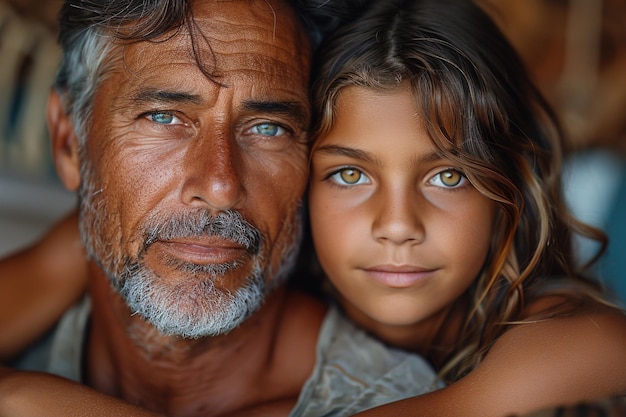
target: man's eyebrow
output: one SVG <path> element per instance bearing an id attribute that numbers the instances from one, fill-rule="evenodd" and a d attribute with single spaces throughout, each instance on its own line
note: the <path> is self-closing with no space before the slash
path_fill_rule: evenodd
<path id="1" fill-rule="evenodd" d="M 283 115 L 294 119 L 301 124 L 304 125 L 308 123 L 308 112 L 305 107 L 305 106 L 298 102 L 284 101 L 253 101 L 249 100 L 244 102 L 243 106 L 245 110 L 250 111 L 270 114 Z"/>
<path id="2" fill-rule="evenodd" d="M 132 100 L 137 103 L 148 103 L 152 102 L 161 103 L 171 103 L 192 104 L 197 105 L 202 104 L 202 98 L 198 95 L 184 92 L 159 89 L 143 89 L 132 96 Z"/>

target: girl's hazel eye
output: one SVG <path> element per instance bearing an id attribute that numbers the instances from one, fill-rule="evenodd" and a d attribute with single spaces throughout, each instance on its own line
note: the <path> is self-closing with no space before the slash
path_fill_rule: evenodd
<path id="1" fill-rule="evenodd" d="M 353 169 L 344 169 L 339 172 L 340 178 L 347 184 L 354 184 L 358 183 L 362 176 L 362 174 L 360 171 Z"/>
<path id="2" fill-rule="evenodd" d="M 331 181 L 339 185 L 346 186 L 350 186 L 361 185 L 370 183 L 370 179 L 360 170 L 356 168 L 350 167 L 345 167 L 337 170 L 328 177 Z"/>
<path id="3" fill-rule="evenodd" d="M 452 187 L 457 185 L 462 181 L 463 177 L 464 176 L 457 171 L 453 170 L 448 170 L 439 174 L 442 183 L 447 186 Z"/>
<path id="4" fill-rule="evenodd" d="M 438 187 L 447 188 L 456 188 L 465 184 L 466 179 L 464 175 L 459 171 L 455 169 L 446 169 L 439 172 L 430 179 L 429 182 L 430 184 Z"/>

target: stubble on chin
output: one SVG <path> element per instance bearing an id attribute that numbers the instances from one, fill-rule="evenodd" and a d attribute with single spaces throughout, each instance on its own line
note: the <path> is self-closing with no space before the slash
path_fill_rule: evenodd
<path id="1" fill-rule="evenodd" d="M 289 215 L 271 248 L 263 246 L 273 244 L 235 210 L 212 217 L 208 211 L 196 210 L 181 214 L 148 218 L 132 242 L 124 242 L 118 213 L 111 209 L 107 200 L 107 190 L 93 182 L 94 175 L 89 166 L 81 167 L 83 182 L 80 189 L 80 223 L 81 235 L 89 257 L 100 267 L 132 312 L 142 317 L 162 335 L 175 336 L 192 339 L 226 334 L 238 326 L 260 308 L 267 294 L 284 283 L 295 265 L 302 233 L 302 206 L 298 204 Z M 237 262 L 222 264 L 201 265 L 170 259 L 166 269 L 176 270 L 178 275 L 188 274 L 189 279 L 169 280 L 147 267 L 143 261 L 144 255 L 155 241 L 202 234 L 215 235 L 243 246 L 249 254 L 251 262 Z M 239 270 L 245 267 L 250 269 L 241 286 L 232 292 L 216 285 L 221 281 L 227 282 L 229 274 L 237 275 Z M 136 254 L 124 254 L 130 247 L 135 248 Z"/>

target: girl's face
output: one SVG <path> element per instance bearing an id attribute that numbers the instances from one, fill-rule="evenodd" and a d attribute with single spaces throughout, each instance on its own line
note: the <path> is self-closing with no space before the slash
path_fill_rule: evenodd
<path id="1" fill-rule="evenodd" d="M 450 161 L 442 158 L 425 131 L 408 88 L 382 92 L 362 87 L 348 87 L 342 91 L 337 104 L 335 125 L 328 134 L 320 138 L 313 146 L 310 200 L 310 212 L 314 242 L 319 259 L 328 277 L 340 293 L 347 311 L 362 324 L 376 329 L 376 323 L 396 326 L 435 323 L 445 307 L 454 302 L 470 285 L 480 272 L 488 252 L 495 210 L 494 204 L 477 190 Z"/>

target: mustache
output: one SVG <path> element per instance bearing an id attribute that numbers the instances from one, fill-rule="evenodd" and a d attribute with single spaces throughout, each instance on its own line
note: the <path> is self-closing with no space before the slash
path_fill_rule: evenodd
<path id="1" fill-rule="evenodd" d="M 216 237 L 234 242 L 243 247 L 252 254 L 258 254 L 261 248 L 262 234 L 257 228 L 246 220 L 238 211 L 230 210 L 213 215 L 207 210 L 197 210 L 188 212 L 175 214 L 164 219 L 150 218 L 144 227 L 144 249 L 157 241 L 165 241 L 179 238 L 208 237 L 206 236 Z"/>

